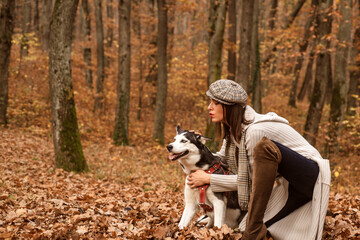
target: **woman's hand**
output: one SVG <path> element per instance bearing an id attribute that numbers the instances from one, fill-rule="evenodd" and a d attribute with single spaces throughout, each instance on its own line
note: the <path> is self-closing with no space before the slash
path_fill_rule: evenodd
<path id="1" fill-rule="evenodd" d="M 192 132 L 198 135 L 202 135 L 200 131 L 198 130 L 189 130 L 189 132 Z"/>
<path id="2" fill-rule="evenodd" d="M 187 177 L 188 182 L 187 184 L 191 187 L 189 188 L 193 188 L 207 184 L 210 184 L 210 178 L 211 174 L 205 173 L 205 171 L 201 170 L 196 170 L 196 171 L 192 173 Z"/>

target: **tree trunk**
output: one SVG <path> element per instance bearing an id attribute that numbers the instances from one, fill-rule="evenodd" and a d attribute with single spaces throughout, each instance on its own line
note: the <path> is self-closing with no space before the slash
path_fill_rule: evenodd
<path id="1" fill-rule="evenodd" d="M 278 8 L 278 0 L 271 0 L 271 8 L 269 14 L 269 20 L 270 38 L 270 42 L 273 42 L 274 40 L 274 35 L 273 30 L 275 29 L 276 17 L 277 12 Z M 269 74 L 273 74 L 275 72 L 274 69 L 274 65 L 275 65 L 273 61 L 271 61 L 268 68 L 269 70 Z M 272 58 L 272 55 L 269 57 Z"/>
<path id="2" fill-rule="evenodd" d="M 165 0 L 157 0 L 158 8 L 158 40 L 157 38 L 158 46 L 158 69 L 157 90 L 156 101 L 154 126 L 153 135 L 153 139 L 157 139 L 161 145 L 164 143 L 164 133 L 165 121 L 166 107 L 167 85 L 167 34 L 168 30 L 167 21 L 167 11 L 168 11 Z"/>
<path id="3" fill-rule="evenodd" d="M 356 114 L 355 107 L 358 107 L 358 101 L 356 97 L 354 96 L 360 96 L 360 42 L 360 27 L 358 27 L 355 32 L 354 35 L 353 44 L 351 52 L 351 57 L 350 59 L 352 60 L 350 70 L 350 80 L 349 87 L 347 95 L 348 102 L 347 107 L 347 115 L 353 116 Z"/>
<path id="4" fill-rule="evenodd" d="M 221 75 L 221 69 L 222 65 L 221 61 L 222 55 L 223 37 L 224 35 L 226 15 L 227 1 L 223 0 L 218 1 L 216 0 L 210 0 L 210 7 L 209 22 L 210 26 L 209 29 L 209 41 L 208 64 L 208 86 L 216 80 L 220 79 Z"/>
<path id="5" fill-rule="evenodd" d="M 346 99 L 346 90 L 347 80 L 346 80 L 348 68 L 349 46 L 351 43 L 352 10 L 352 0 L 344 0 L 340 2 L 340 8 L 341 20 L 337 37 L 338 42 L 337 45 L 335 59 L 334 80 L 332 88 L 332 95 L 330 113 L 330 121 L 329 128 L 328 132 L 329 138 L 327 142 L 327 147 L 326 152 L 330 154 L 339 152 L 340 143 L 339 139 L 341 135 L 342 123 L 344 118 Z"/>
<path id="6" fill-rule="evenodd" d="M 11 45 L 12 35 L 14 27 L 14 23 L 15 1 L 13 0 L 0 0 L 0 125 L 7 125 L 7 118 L 6 113 L 7 115 L 8 95 L 8 80 L 9 72 L 8 70 L 10 61 Z"/>
<path id="7" fill-rule="evenodd" d="M 297 16 L 300 11 L 306 0 L 299 0 L 294 6 L 289 17 L 285 18 L 284 24 L 282 27 L 283 30 L 285 30 L 289 28 Z M 281 43 L 279 42 L 282 40 L 279 40 L 275 42 L 274 43 L 270 49 L 271 49 L 269 53 L 265 55 L 263 63 L 264 62 L 266 65 L 272 58 L 272 57 L 276 55 L 275 53 L 277 50 L 277 45 Z M 319 0 L 315 0 L 317 1 Z"/>
<path id="8" fill-rule="evenodd" d="M 294 71 L 294 76 L 293 80 L 291 84 L 291 88 L 290 93 L 288 105 L 294 107 L 296 107 L 296 93 L 299 77 L 307 47 L 308 47 L 309 40 L 312 34 L 311 27 L 313 24 L 317 6 L 316 3 L 317 0 L 312 0 L 312 3 L 311 3 L 313 10 L 308 19 L 305 26 L 305 34 L 302 40 L 300 41 L 299 46 L 299 55 L 297 58 L 297 60 Z"/>
<path id="9" fill-rule="evenodd" d="M 169 0 L 167 1 L 168 15 L 168 38 L 167 57 L 167 66 L 168 64 L 167 72 L 170 73 L 171 73 L 172 53 L 174 45 L 174 40 L 175 22 L 175 18 L 176 12 L 175 14 L 176 6 L 176 0 Z"/>
<path id="10" fill-rule="evenodd" d="M 107 0 L 106 3 L 106 11 L 107 21 L 108 23 L 106 29 L 106 41 L 105 39 L 107 53 L 109 53 L 110 53 L 113 41 L 113 37 L 114 19 L 113 4 L 113 0 Z M 111 61 L 112 63 L 111 57 L 107 54 L 105 57 L 105 65 L 108 69 L 110 66 Z"/>
<path id="11" fill-rule="evenodd" d="M 21 49 L 21 53 L 20 56 L 28 56 L 29 48 L 29 34 L 31 30 L 31 1 L 29 0 L 24 0 L 23 7 L 22 29 Z"/>
<path id="12" fill-rule="evenodd" d="M 235 80 L 236 70 L 236 27 L 237 29 L 236 21 L 237 23 L 236 15 L 237 11 L 236 10 L 236 0 L 229 0 L 228 20 L 228 24 L 230 25 L 228 29 L 228 39 L 230 46 L 229 50 L 228 51 L 228 67 L 227 65 L 228 74 L 227 79 L 234 80 Z"/>
<path id="13" fill-rule="evenodd" d="M 82 0 L 82 8 L 84 17 L 83 17 L 85 21 L 84 22 L 85 38 L 84 36 L 85 46 L 83 50 L 83 55 L 86 66 L 85 67 L 85 78 L 87 87 L 92 88 L 93 86 L 92 68 L 91 55 L 92 55 L 91 50 L 91 22 L 90 11 L 88 3 L 88 0 Z"/>
<path id="14" fill-rule="evenodd" d="M 313 71 L 313 67 L 315 55 L 315 49 L 312 47 L 309 58 L 309 61 L 306 70 L 305 78 L 304 78 L 302 86 L 297 97 L 298 99 L 298 101 L 303 101 L 305 96 L 307 95 L 310 96 L 311 94 L 312 87 Z M 310 97 L 308 97 L 309 101 L 311 100 Z"/>
<path id="15" fill-rule="evenodd" d="M 106 42 L 106 46 L 107 48 L 111 48 L 112 47 L 113 39 L 114 18 L 113 7 L 113 0 L 107 0 L 106 5 L 106 9 L 107 17 L 109 21 L 109 26 L 107 27 Z"/>
<path id="16" fill-rule="evenodd" d="M 261 80 L 261 73 L 260 52 L 260 42 L 258 34 L 259 24 L 259 0 L 254 0 L 254 13 L 253 34 L 252 38 L 254 42 L 253 53 L 254 57 L 253 58 L 253 72 L 252 93 L 252 104 L 254 108 L 258 113 L 262 113 L 262 105 L 261 101 L 262 97 Z"/>
<path id="17" fill-rule="evenodd" d="M 208 63 L 208 75 L 207 82 L 208 86 L 215 81 L 221 78 L 221 74 L 222 62 L 221 63 L 222 55 L 223 39 L 224 35 L 226 15 L 227 1 L 223 0 L 219 1 L 214 0 L 210 0 L 209 13 L 209 40 Z M 207 125 L 206 135 L 212 139 L 206 143 L 211 150 L 215 151 L 219 143 L 214 140 L 214 125 L 208 122 Z"/>
<path id="18" fill-rule="evenodd" d="M 53 4 L 53 0 L 42 0 L 41 8 L 40 21 L 41 42 L 42 50 L 44 51 L 48 51 L 49 47 L 49 33 L 50 25 L 49 27 L 51 17 Z"/>
<path id="19" fill-rule="evenodd" d="M 116 108 L 115 125 L 113 136 L 114 143 L 118 145 L 128 145 L 129 143 L 128 130 L 129 132 L 129 112 L 130 90 L 130 62 L 131 58 L 130 39 L 130 24 L 131 0 L 119 0 L 119 37 L 118 41 L 119 45 L 118 60 L 118 71 L 117 98 Z"/>
<path id="20" fill-rule="evenodd" d="M 71 41 L 74 19 L 75 21 L 76 9 L 78 4 L 78 0 L 56 0 L 50 26 L 49 72 L 50 82 L 50 91 L 52 115 L 52 128 L 55 156 L 55 167 L 62 168 L 67 171 L 71 171 L 80 172 L 88 169 L 83 153 L 82 148 L 77 120 L 73 90 L 71 72 Z"/>
<path id="21" fill-rule="evenodd" d="M 250 1 L 244 0 L 241 6 L 242 12 L 241 16 L 240 37 L 240 43 L 238 53 L 239 56 L 237 64 L 236 82 L 238 82 L 245 90 L 245 91 L 249 92 L 250 66 L 251 56 L 251 48 L 253 20 L 254 1 Z"/>
<path id="22" fill-rule="evenodd" d="M 34 12 L 34 16 L 33 23 L 34 29 L 37 33 L 40 31 L 39 20 L 40 22 L 39 18 L 40 20 L 39 11 L 39 0 L 35 0 Z"/>
<path id="23" fill-rule="evenodd" d="M 299 0 L 294 6 L 294 8 L 293 8 L 291 13 L 290 13 L 289 17 L 287 17 L 283 28 L 286 29 L 290 27 L 290 25 L 291 25 L 298 14 L 300 10 L 306 1 L 307 0 Z"/>
<path id="24" fill-rule="evenodd" d="M 104 35 L 102 13 L 102 9 L 101 0 L 95 0 L 95 16 L 96 28 L 97 50 L 97 72 L 96 89 L 96 93 L 94 107 L 94 111 L 96 111 L 100 110 L 104 108 L 104 86 L 105 67 L 104 44 Z"/>
<path id="25" fill-rule="evenodd" d="M 275 26 L 276 15 L 277 11 L 278 4 L 278 0 L 271 0 L 271 7 L 269 17 L 269 28 L 270 30 L 274 30 Z M 273 39 L 272 37 L 271 39 Z"/>
<path id="26" fill-rule="evenodd" d="M 316 24 L 318 32 L 318 37 L 317 35 L 318 42 L 317 49 L 319 53 L 316 60 L 316 64 L 315 81 L 310 104 L 306 121 L 305 126 L 304 136 L 310 144 L 315 145 L 320 121 L 321 119 L 323 107 L 325 102 L 328 80 L 332 78 L 331 73 L 331 63 L 329 50 L 330 46 L 330 39 L 325 37 L 331 33 L 331 25 L 332 21 L 331 12 L 333 0 L 319 0 L 319 12 L 316 17 Z"/>
<path id="27" fill-rule="evenodd" d="M 141 45 L 143 47 L 142 34 L 141 16 L 139 13 L 141 12 L 142 0 L 137 0 L 139 1 L 135 1 L 136 8 L 135 6 L 134 11 L 134 17 L 132 18 L 133 22 L 133 26 L 134 32 L 138 39 L 139 43 L 139 57 L 138 61 L 139 77 L 139 94 L 138 98 L 137 115 L 137 120 L 141 120 L 142 104 L 143 89 L 144 85 L 143 72 L 144 63 L 143 65 L 143 54 Z"/>
<path id="28" fill-rule="evenodd" d="M 147 55 L 147 60 L 148 71 L 145 78 L 145 81 L 151 83 L 152 87 L 156 88 L 157 82 L 158 71 L 157 52 L 153 50 L 152 54 Z M 155 22 L 151 22 L 153 23 L 147 24 L 147 28 L 145 28 L 146 33 L 145 35 L 149 36 L 150 42 L 150 44 L 149 48 L 154 50 L 158 48 L 157 35 L 152 33 L 157 32 L 157 25 Z M 151 17 L 155 19 L 157 18 L 155 8 L 155 0 L 148 0 L 144 1 L 146 2 L 150 5 L 149 9 L 150 13 L 150 19 Z M 151 92 L 150 97 L 150 104 L 153 108 L 156 104 L 156 92 Z"/>

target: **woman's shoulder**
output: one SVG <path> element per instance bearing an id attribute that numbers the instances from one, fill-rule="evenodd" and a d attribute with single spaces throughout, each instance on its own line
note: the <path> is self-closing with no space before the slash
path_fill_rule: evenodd
<path id="1" fill-rule="evenodd" d="M 254 125 L 255 125 L 259 123 L 266 122 L 277 122 L 285 124 L 289 124 L 289 121 L 273 112 L 269 112 L 265 114 L 260 114 L 255 111 L 252 107 L 248 106 L 246 106 L 245 117 L 245 121 L 250 122 L 244 127 L 247 128 Z"/>

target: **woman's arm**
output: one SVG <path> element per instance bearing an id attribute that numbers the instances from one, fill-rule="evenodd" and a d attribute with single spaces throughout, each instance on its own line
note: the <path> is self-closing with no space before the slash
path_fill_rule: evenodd
<path id="1" fill-rule="evenodd" d="M 212 191 L 217 192 L 236 191 L 237 189 L 237 175 L 229 175 L 213 174 L 209 174 L 205 172 L 202 170 L 197 170 L 189 175 L 187 179 L 188 181 L 188 185 L 192 188 L 193 188 L 207 184 L 210 184 L 212 188 Z"/>

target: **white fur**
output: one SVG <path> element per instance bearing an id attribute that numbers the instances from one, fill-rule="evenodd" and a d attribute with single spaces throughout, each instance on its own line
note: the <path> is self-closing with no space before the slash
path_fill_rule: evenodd
<path id="1" fill-rule="evenodd" d="M 170 144 L 173 146 L 172 152 L 175 153 L 182 153 L 186 151 L 190 152 L 183 158 L 178 159 L 179 162 L 183 165 L 185 174 L 189 175 L 192 171 L 199 169 L 195 164 L 200 160 L 200 156 L 198 148 L 187 139 L 184 135 L 184 133 L 175 136 L 174 141 L 174 142 Z M 210 166 L 206 165 L 200 169 L 204 170 L 207 170 Z M 186 141 L 184 142 L 181 141 Z"/>
<path id="2" fill-rule="evenodd" d="M 237 219 L 240 215 L 240 209 L 227 209 L 227 200 L 225 196 L 221 199 L 215 196 L 214 192 L 211 190 L 211 186 L 209 186 L 206 191 L 205 196 L 205 203 L 213 208 L 213 212 L 206 212 L 209 218 L 206 226 L 209 227 L 215 226 L 219 228 L 224 224 L 226 224 L 230 227 L 234 228 L 238 227 Z M 168 144 L 172 146 L 171 152 L 177 154 L 181 154 L 189 150 L 189 153 L 177 160 L 181 163 L 181 164 L 185 173 L 188 175 L 193 171 L 200 169 L 206 170 L 211 166 L 206 165 L 201 168 L 197 167 L 196 164 L 200 159 L 200 154 L 199 149 L 186 138 L 185 133 L 181 133 L 176 135 L 173 143 Z M 182 229 L 189 226 L 190 222 L 194 216 L 200 209 L 199 204 L 200 199 L 198 187 L 193 189 L 189 187 L 187 177 L 186 177 L 184 194 L 185 196 L 185 207 L 179 224 L 179 228 Z M 202 137 L 199 139 L 204 145 L 206 139 Z"/>

